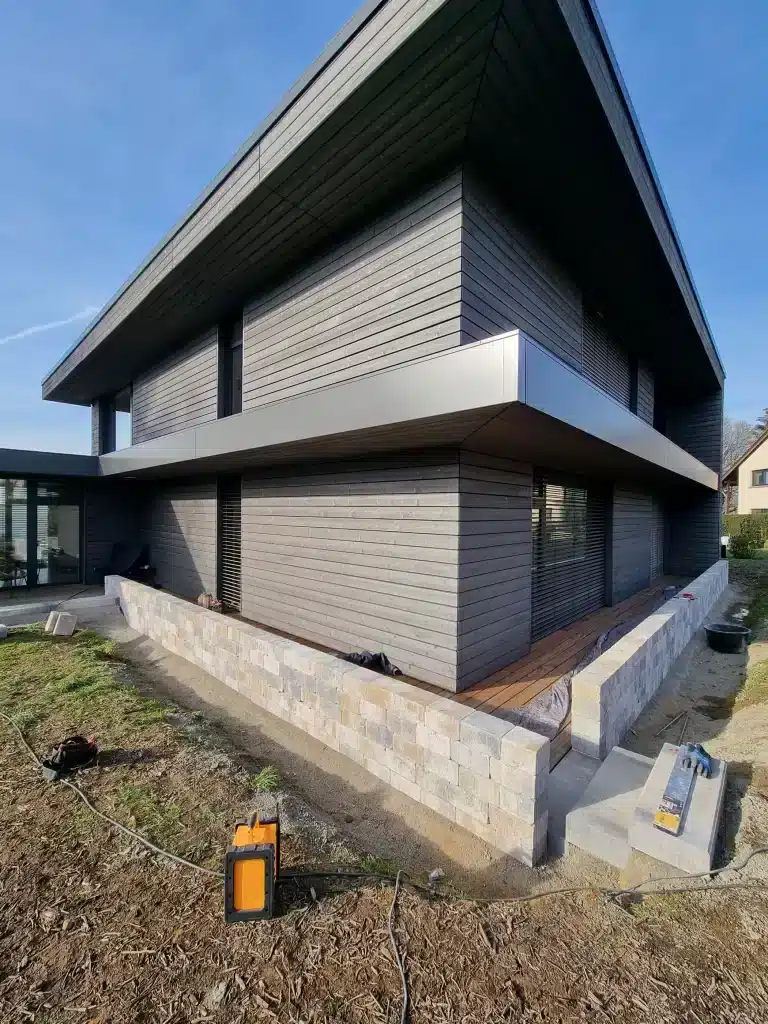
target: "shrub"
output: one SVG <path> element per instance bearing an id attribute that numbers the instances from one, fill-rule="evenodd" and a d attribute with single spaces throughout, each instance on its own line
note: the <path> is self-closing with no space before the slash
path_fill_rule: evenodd
<path id="1" fill-rule="evenodd" d="M 732 557 L 736 558 L 749 559 L 753 558 L 758 546 L 749 535 L 749 532 L 741 532 L 731 537 L 729 551 Z"/>

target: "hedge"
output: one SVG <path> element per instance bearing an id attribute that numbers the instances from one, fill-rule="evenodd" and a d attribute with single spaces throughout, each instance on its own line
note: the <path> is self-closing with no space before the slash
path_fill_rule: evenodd
<path id="1" fill-rule="evenodd" d="M 760 543 L 764 545 L 768 538 L 768 512 L 755 512 L 746 515 L 731 513 L 723 516 L 723 534 L 733 537 L 738 536 L 743 530 L 756 538 L 759 536 Z"/>

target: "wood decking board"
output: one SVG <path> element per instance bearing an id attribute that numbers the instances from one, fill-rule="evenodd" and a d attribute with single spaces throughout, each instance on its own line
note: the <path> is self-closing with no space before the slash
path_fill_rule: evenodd
<path id="1" fill-rule="evenodd" d="M 506 708 L 521 707 L 545 690 L 579 662 L 603 631 L 653 608 L 663 591 L 666 581 L 661 582 L 612 607 L 601 610 L 534 644 L 529 654 L 480 683 L 456 695 L 456 700 L 490 713 L 503 712 Z"/>

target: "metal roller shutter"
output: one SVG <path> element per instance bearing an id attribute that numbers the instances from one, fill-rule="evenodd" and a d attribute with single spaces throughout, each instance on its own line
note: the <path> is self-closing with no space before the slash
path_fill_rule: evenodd
<path id="1" fill-rule="evenodd" d="M 224 607 L 238 612 L 241 607 L 241 521 L 242 517 L 241 478 L 226 478 L 219 483 L 219 550 L 218 595 Z"/>
<path id="2" fill-rule="evenodd" d="M 605 549 L 606 537 L 605 498 L 600 488 L 553 474 L 537 471 L 534 477 L 532 517 L 533 559 L 532 582 L 532 639 L 537 640 L 602 607 L 605 602 Z"/>
<path id="3" fill-rule="evenodd" d="M 650 555 L 650 578 L 652 582 L 663 574 L 664 548 L 664 515 L 663 506 L 659 499 L 654 498 L 652 508 Z"/>
<path id="4" fill-rule="evenodd" d="M 624 406 L 629 409 L 631 396 L 631 376 L 629 355 L 612 338 L 604 321 L 599 315 L 585 311 L 583 318 L 583 356 L 585 377 Z"/>

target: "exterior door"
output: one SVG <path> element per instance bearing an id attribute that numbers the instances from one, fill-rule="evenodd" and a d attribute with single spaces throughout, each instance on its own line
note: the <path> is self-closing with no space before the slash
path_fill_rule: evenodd
<path id="1" fill-rule="evenodd" d="M 537 640 L 602 607 L 605 602 L 605 552 L 606 536 L 605 497 L 600 486 L 544 471 L 534 473 L 532 516 L 533 565 L 532 572 L 532 640 Z"/>
<path id="2" fill-rule="evenodd" d="M 241 611 L 241 520 L 242 490 L 240 477 L 227 477 L 219 480 L 218 497 L 218 596 L 225 608 L 235 611 Z"/>

